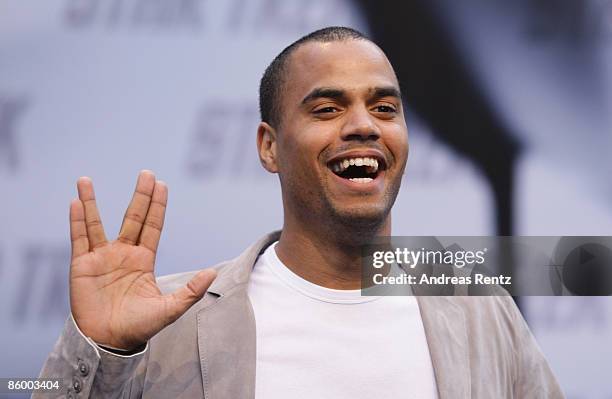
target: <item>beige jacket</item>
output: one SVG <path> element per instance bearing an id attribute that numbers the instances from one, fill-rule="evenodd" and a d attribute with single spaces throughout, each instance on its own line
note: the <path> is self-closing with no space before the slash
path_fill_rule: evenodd
<path id="1" fill-rule="evenodd" d="M 79 332 L 71 318 L 67 322 L 64 330 L 43 368 L 40 378 L 63 378 L 65 386 L 59 397 L 92 398 L 151 398 L 174 399 L 193 398 L 220 399 L 255 398 L 256 330 L 253 311 L 247 293 L 248 278 L 259 253 L 280 237 L 277 232 L 264 237 L 235 259 L 216 266 L 220 273 L 203 298 L 179 319 L 152 338 L 144 352 L 128 357 L 121 357 L 99 349 Z M 435 375 L 440 399 L 481 398 L 564 398 L 560 388 L 526 324 L 511 298 L 506 296 L 480 297 L 417 296 Z M 159 278 L 159 284 L 163 292 L 170 292 L 184 285 L 195 273 L 191 272 Z M 34 398 L 50 398 L 48 394 L 34 394 Z M 406 387 L 406 398 L 410 398 L 410 387 Z"/>

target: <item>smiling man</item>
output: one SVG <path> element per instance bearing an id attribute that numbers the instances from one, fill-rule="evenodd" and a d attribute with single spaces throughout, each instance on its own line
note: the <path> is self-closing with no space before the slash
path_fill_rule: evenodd
<path id="1" fill-rule="evenodd" d="M 279 176 L 283 198 L 284 222 L 282 231 L 263 237 L 235 259 L 209 269 L 154 279 L 154 263 L 164 218 L 168 188 L 149 171 L 141 172 L 117 240 L 107 241 L 97 210 L 91 179 L 81 177 L 77 184 L 79 199 L 72 202 L 70 212 L 72 255 L 70 282 L 71 316 L 40 377 L 64 379 L 64 394 L 70 397 L 179 398 L 496 398 L 562 398 L 562 393 L 511 297 L 361 297 L 361 247 L 377 237 L 391 235 L 390 210 L 397 196 L 408 153 L 407 133 L 398 80 L 382 49 L 353 29 L 334 27 L 316 31 L 287 47 L 267 68 L 260 85 L 261 122 L 257 132 L 257 145 L 262 166 Z"/>
<path id="2" fill-rule="evenodd" d="M 260 93 L 261 123 L 258 130 L 258 147 L 262 164 L 268 171 L 279 174 L 283 194 L 284 226 L 276 251 L 285 265 L 300 276 L 313 283 L 331 288 L 360 289 L 360 246 L 370 241 L 374 236 L 391 234 L 390 210 L 398 193 L 408 154 L 408 138 L 397 78 L 388 60 L 380 49 L 357 32 L 346 29 L 330 29 L 307 36 L 286 49 L 273 61 L 262 78 Z"/>

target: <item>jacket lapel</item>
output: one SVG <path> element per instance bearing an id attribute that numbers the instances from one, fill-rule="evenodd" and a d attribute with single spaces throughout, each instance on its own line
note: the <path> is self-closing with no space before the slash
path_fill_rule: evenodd
<path id="1" fill-rule="evenodd" d="M 434 371 L 440 399 L 471 398 L 470 368 L 469 347 L 465 317 L 461 308 L 454 302 L 459 298 L 446 296 L 416 296 L 419 306 Z"/>
<path id="2" fill-rule="evenodd" d="M 254 314 L 247 292 L 249 275 L 258 256 L 272 243 L 278 240 L 281 232 L 275 232 L 265 237 L 247 249 L 243 254 L 220 269 L 217 277 L 202 300 L 198 304 L 197 316 L 198 344 L 204 393 L 205 399 L 254 399 L 255 393 L 256 340 Z"/>

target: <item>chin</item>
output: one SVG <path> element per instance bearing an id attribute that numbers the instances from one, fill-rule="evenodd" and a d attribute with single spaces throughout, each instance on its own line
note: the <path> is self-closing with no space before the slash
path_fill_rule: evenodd
<path id="1" fill-rule="evenodd" d="M 345 228 L 347 227 L 351 228 L 360 229 L 364 228 L 369 229 L 376 229 L 384 224 L 390 211 L 390 207 L 380 204 L 360 204 L 352 207 L 333 207 L 332 212 L 332 217 L 333 223 L 336 223 Z"/>

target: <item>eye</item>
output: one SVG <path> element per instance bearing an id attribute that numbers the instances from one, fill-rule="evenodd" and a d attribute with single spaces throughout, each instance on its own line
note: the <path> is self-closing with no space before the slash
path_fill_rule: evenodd
<path id="1" fill-rule="evenodd" d="M 392 113 L 396 112 L 396 109 L 393 107 L 389 105 L 378 105 L 373 108 L 375 112 Z"/>
<path id="2" fill-rule="evenodd" d="M 339 111 L 336 107 L 330 106 L 327 106 L 320 108 L 313 111 L 315 114 L 330 113 L 335 113 Z"/>

